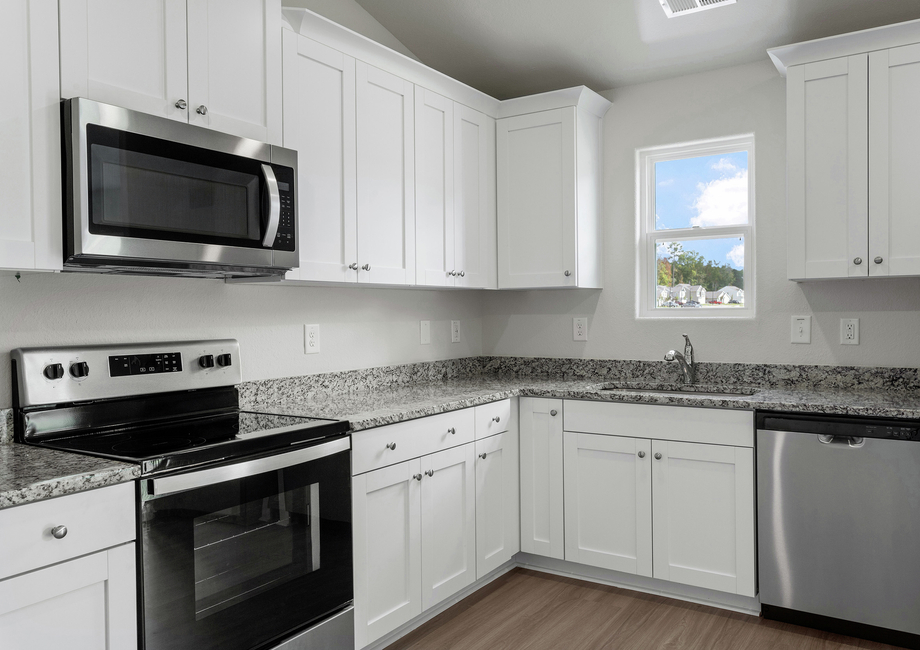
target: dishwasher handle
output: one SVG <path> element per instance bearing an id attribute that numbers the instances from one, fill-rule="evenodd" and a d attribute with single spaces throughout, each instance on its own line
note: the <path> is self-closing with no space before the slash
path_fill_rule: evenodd
<path id="1" fill-rule="evenodd" d="M 830 445 L 846 445 L 850 448 L 856 449 L 865 446 L 865 437 L 847 436 L 839 436 L 822 434 L 817 436 L 818 441 L 823 444 Z"/>

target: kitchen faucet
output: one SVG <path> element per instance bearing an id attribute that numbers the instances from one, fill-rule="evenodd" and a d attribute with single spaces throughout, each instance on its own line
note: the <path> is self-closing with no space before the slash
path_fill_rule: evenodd
<path id="1" fill-rule="evenodd" d="M 687 334 L 684 333 L 685 344 L 684 353 L 682 354 L 674 350 L 669 350 L 663 358 L 667 361 L 677 361 L 683 374 L 683 382 L 688 385 L 694 383 L 695 379 L 695 368 L 693 356 L 693 347 Z"/>

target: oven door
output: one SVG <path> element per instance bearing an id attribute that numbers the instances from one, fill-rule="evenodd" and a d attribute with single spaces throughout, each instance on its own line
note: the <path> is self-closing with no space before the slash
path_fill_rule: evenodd
<path id="1" fill-rule="evenodd" d="M 141 642 L 145 650 L 248 650 L 267 647 L 339 610 L 353 600 L 349 437 L 345 436 L 294 451 L 203 470 L 141 481 L 140 547 L 142 621 Z"/>

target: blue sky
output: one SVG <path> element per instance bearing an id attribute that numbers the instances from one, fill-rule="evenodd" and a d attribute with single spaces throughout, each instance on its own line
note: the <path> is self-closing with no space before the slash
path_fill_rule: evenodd
<path id="1" fill-rule="evenodd" d="M 700 235 L 705 231 L 701 228 L 742 224 L 747 223 L 747 182 L 748 156 L 747 151 L 659 162 L 655 164 L 656 184 L 656 226 L 659 231 L 675 228 L 688 228 L 695 225 L 701 226 Z M 730 263 L 736 269 L 743 268 L 742 242 L 738 238 L 684 241 L 684 249 L 697 251 L 706 258 L 718 264 Z"/>

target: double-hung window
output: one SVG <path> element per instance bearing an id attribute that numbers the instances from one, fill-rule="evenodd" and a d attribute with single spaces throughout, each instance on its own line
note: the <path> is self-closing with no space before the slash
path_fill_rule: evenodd
<path id="1" fill-rule="evenodd" d="M 755 305 L 754 262 L 754 138 L 753 134 L 637 150 L 638 224 L 637 313 L 638 317 L 721 318 L 753 318 Z"/>

